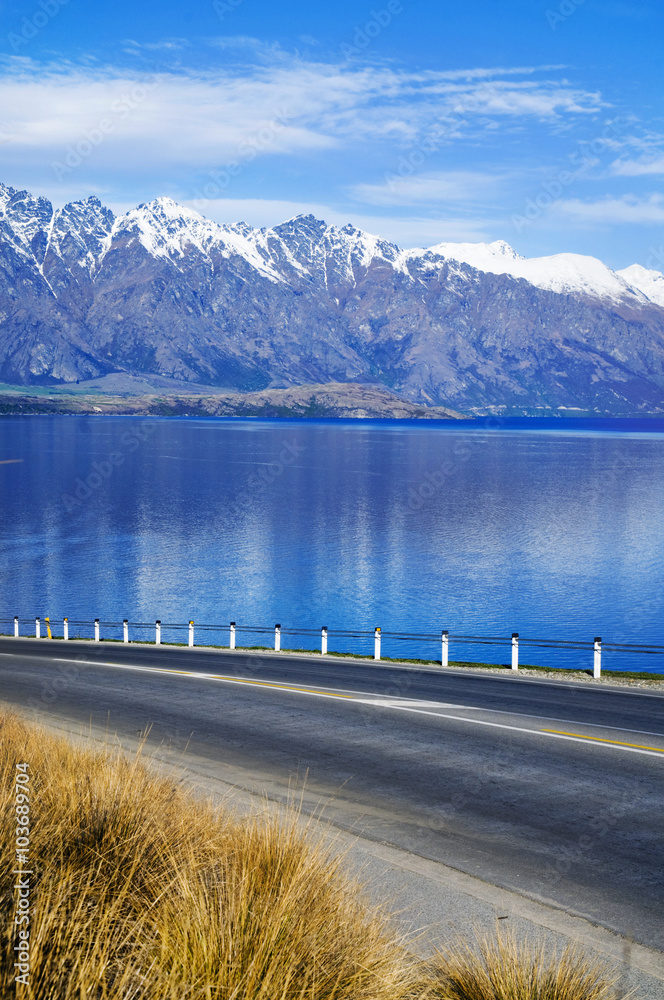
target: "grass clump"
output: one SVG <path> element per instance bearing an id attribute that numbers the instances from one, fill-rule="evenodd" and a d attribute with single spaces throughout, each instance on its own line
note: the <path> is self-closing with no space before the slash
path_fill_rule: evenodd
<path id="1" fill-rule="evenodd" d="M 534 943 L 526 939 L 518 940 L 513 932 L 501 930 L 493 937 L 482 935 L 473 946 L 465 941 L 459 941 L 443 953 L 439 953 L 431 971 L 437 984 L 435 995 L 440 1000 L 620 1000 L 628 999 L 616 990 L 617 978 L 609 974 L 603 964 L 588 958 L 576 945 L 569 945 L 560 953 L 546 946 L 544 942 Z"/>
<path id="2" fill-rule="evenodd" d="M 9 716 L 0 721 L 2 789 L 0 805 L 1 876 L 3 888 L 14 884 L 15 853 L 14 781 L 16 762 L 29 762 L 32 828 L 30 850 L 32 922 L 30 986 L 19 988 L 26 1000 L 214 1000 L 402 1000 L 426 997 L 428 988 L 422 969 L 390 926 L 386 914 L 365 902 L 356 885 L 342 872 L 342 862 L 292 811 L 241 818 L 200 800 L 172 781 L 155 773 L 138 757 L 128 760 L 120 751 L 80 748 Z M 5 890 L 0 901 L 4 929 L 0 973 L 0 996 L 14 996 L 13 895 Z"/>
<path id="3" fill-rule="evenodd" d="M 129 758 L 118 748 L 80 747 L 9 715 L 0 718 L 0 917 L 0 998 L 15 996 L 14 882 L 16 823 L 14 787 L 17 763 L 29 763 L 31 818 L 29 867 L 31 871 L 30 983 L 19 988 L 24 1000 L 484 1000 L 615 1000 L 610 981 L 574 951 L 548 958 L 504 937 L 494 947 L 484 942 L 476 953 L 463 945 L 432 963 L 416 959 L 388 919 L 387 911 L 367 902 L 357 881 L 344 873 L 344 860 L 315 831 L 315 820 L 305 823 L 295 809 L 258 812 L 246 819 L 197 797 L 178 780 L 161 775 L 139 756 Z"/>

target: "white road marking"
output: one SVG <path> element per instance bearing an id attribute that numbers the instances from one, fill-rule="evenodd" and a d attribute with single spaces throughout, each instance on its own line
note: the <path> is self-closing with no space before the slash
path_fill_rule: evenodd
<path id="1" fill-rule="evenodd" d="M 605 741 L 595 740 L 591 737 L 565 735 L 539 729 L 532 729 L 454 715 L 429 711 L 396 707 L 396 710 L 408 711 L 413 713 L 465 722 L 471 724 L 537 735 L 548 736 L 553 738 L 569 740 L 601 747 L 654 756 L 664 756 L 664 749 L 644 749 L 618 744 L 609 743 Z M 618 727 L 614 732 L 623 732 Z M 592 723 L 586 724 L 592 728 Z"/>
<path id="2" fill-rule="evenodd" d="M 431 707 L 455 709 L 461 711 L 485 711 L 494 714 L 500 714 L 520 718 L 532 718 L 540 721 L 559 722 L 568 725 L 587 725 L 596 728 L 605 729 L 617 732 L 652 736 L 664 738 L 664 733 L 658 732 L 637 730 L 602 724 L 535 715 L 514 711 L 451 703 L 432 702 L 409 700 L 388 699 L 376 701 L 375 704 L 391 707 L 409 706 L 426 708 Z M 363 692 L 353 692 L 365 697 Z"/>
<path id="3" fill-rule="evenodd" d="M 436 707 L 458 707 L 435 703 L 385 699 L 381 697 L 370 697 L 318 688 L 314 689 L 279 683 L 183 670 L 114 663 L 107 661 L 93 661 L 65 658 L 53 658 L 54 662 L 76 663 L 88 666 L 104 666 L 138 672 L 184 676 L 241 686 L 250 686 L 273 690 L 282 690 L 320 698 L 345 700 L 353 703 L 385 708 L 492 728 L 557 739 L 562 739 L 607 749 L 659 757 L 664 756 L 664 749 L 648 749 L 596 740 L 591 737 L 567 735 L 544 730 L 511 725 L 435 711 L 416 705 L 424 705 Z M 627 732 L 616 727 L 615 732 Z M 528 718 L 539 719 L 535 716 L 524 716 Z M 588 727 L 593 728 L 593 723 L 587 723 Z"/>

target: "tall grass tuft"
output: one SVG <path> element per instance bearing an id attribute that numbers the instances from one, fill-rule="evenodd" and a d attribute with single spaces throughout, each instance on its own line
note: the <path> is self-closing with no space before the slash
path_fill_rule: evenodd
<path id="1" fill-rule="evenodd" d="M 609 972 L 604 964 L 590 959 L 577 947 L 572 944 L 559 953 L 541 941 L 534 943 L 526 938 L 519 940 L 511 930 L 500 930 L 495 936 L 479 935 L 474 946 L 463 939 L 438 955 L 432 970 L 437 985 L 435 996 L 441 1000 L 610 1000 L 627 999 L 616 990 L 617 978 Z"/>
<path id="2" fill-rule="evenodd" d="M 432 964 L 417 960 L 391 926 L 386 910 L 367 903 L 359 884 L 345 873 L 342 859 L 294 809 L 260 813 L 244 819 L 197 797 L 176 781 L 160 775 L 139 755 L 129 758 L 119 749 L 79 747 L 10 715 L 0 718 L 0 998 L 18 996 L 14 980 L 15 837 L 14 784 L 16 762 L 29 763 L 31 807 L 31 966 L 29 987 L 19 987 L 22 1000 L 481 1000 L 611 1000 L 616 996 L 600 969 L 570 950 L 557 959 L 505 935 L 495 942 L 481 941 L 477 955 L 463 944 Z"/>
<path id="3" fill-rule="evenodd" d="M 0 721 L 0 770 L 2 774 L 0 820 L 3 936 L 0 977 L 0 996 L 14 996 L 14 940 L 11 933 L 14 903 L 12 894 L 15 836 L 13 785 L 16 761 L 30 764 L 32 904 L 30 987 L 20 991 L 25 1000 L 293 1000 L 391 1000 L 426 997 L 428 987 L 421 969 L 389 925 L 386 914 L 367 903 L 331 852 L 298 818 L 296 812 L 260 815 L 244 820 L 202 801 L 135 758 L 129 760 L 118 750 L 80 748 L 9 716 Z"/>

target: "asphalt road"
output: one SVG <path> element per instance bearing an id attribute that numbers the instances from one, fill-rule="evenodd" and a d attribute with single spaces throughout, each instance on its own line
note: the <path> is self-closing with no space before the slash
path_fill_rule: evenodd
<path id="1" fill-rule="evenodd" d="M 331 798 L 325 814 L 340 826 L 446 864 L 500 886 L 555 904 L 664 951 L 664 696 L 636 690 L 429 669 L 403 668 L 358 661 L 102 643 L 0 639 L 0 700 L 58 719 L 99 725 L 131 737 L 151 726 L 150 742 L 192 753 L 226 771 L 234 769 L 244 782 L 264 782 L 275 797 L 286 796 L 290 778 L 306 776 L 306 804 Z"/>

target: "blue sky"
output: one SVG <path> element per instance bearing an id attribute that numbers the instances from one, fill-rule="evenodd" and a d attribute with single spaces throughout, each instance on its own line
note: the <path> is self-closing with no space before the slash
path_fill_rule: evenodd
<path id="1" fill-rule="evenodd" d="M 505 240 L 526 257 L 568 251 L 597 255 L 616 268 L 635 263 L 664 270 L 664 103 L 661 66 L 664 8 L 660 3 L 611 0 L 469 0 L 464 4 L 409 0 L 301 5 L 260 0 L 198 0 L 189 6 L 169 0 L 92 4 L 77 0 L 0 0 L 0 181 L 49 197 L 57 205 L 95 193 L 117 213 L 164 194 L 215 219 L 270 226 L 305 211 L 339 225 L 349 222 L 406 246 L 427 246 L 443 241 Z"/>

